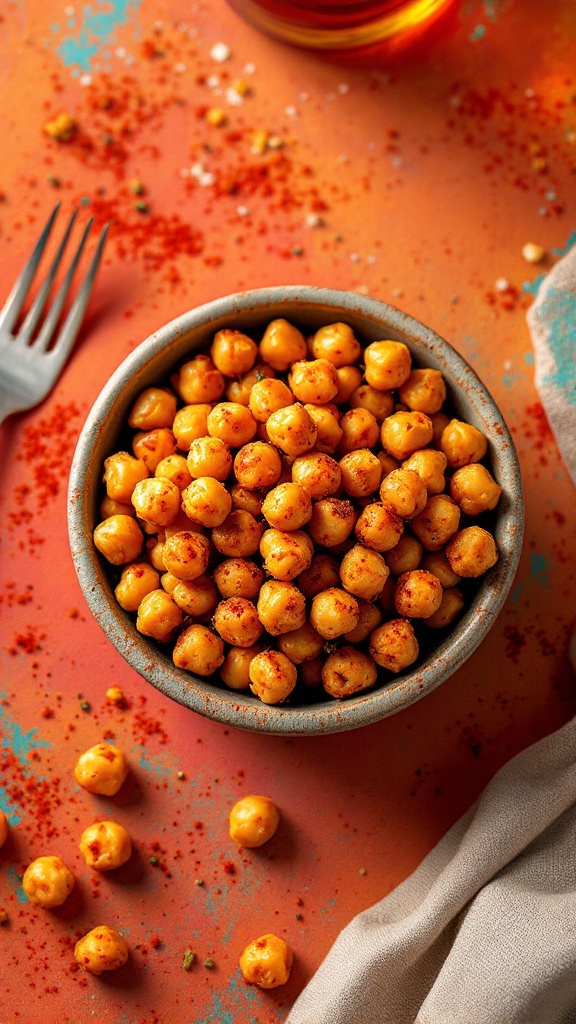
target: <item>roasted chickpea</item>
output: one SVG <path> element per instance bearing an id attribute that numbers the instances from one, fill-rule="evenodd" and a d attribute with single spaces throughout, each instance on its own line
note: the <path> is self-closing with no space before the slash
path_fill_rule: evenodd
<path id="1" fill-rule="evenodd" d="M 0 809 L 0 849 L 6 842 L 8 837 L 9 829 L 8 820 L 6 815 L 2 809 Z"/>
<path id="2" fill-rule="evenodd" d="M 388 391 L 399 388 L 409 377 L 411 366 L 411 357 L 409 349 L 401 342 L 389 340 L 374 341 L 364 349 L 365 377 L 369 385 L 380 391 Z"/>
<path id="3" fill-rule="evenodd" d="M 446 547 L 446 555 L 452 569 L 462 577 L 473 578 L 480 576 L 493 566 L 498 561 L 498 552 L 493 536 L 486 530 L 478 526 L 469 526 L 454 534 L 449 541 Z"/>
<path id="4" fill-rule="evenodd" d="M 214 527 L 211 533 L 212 542 L 218 551 L 225 556 L 246 558 L 258 551 L 261 537 L 264 531 L 264 527 L 262 523 L 257 522 L 253 515 L 242 509 L 235 509 L 227 517 L 221 525 Z"/>
<path id="5" fill-rule="evenodd" d="M 264 579 L 264 571 L 254 562 L 244 558 L 228 558 L 221 562 L 214 570 L 213 576 L 215 584 L 223 598 L 236 597 L 242 597 L 251 600 L 257 597 Z"/>
<path id="6" fill-rule="evenodd" d="M 93 533 L 94 545 L 107 561 L 114 565 L 122 565 L 137 559 L 142 549 L 144 538 L 138 523 L 132 517 L 120 514 L 111 516 L 98 524 Z"/>
<path id="7" fill-rule="evenodd" d="M 181 626 L 183 619 L 182 611 L 175 603 L 169 594 L 162 589 L 158 589 L 146 595 L 138 607 L 136 623 L 136 628 L 139 632 L 160 642 L 166 642 L 171 639 L 175 630 Z"/>
<path id="8" fill-rule="evenodd" d="M 260 644 L 247 648 L 234 646 L 230 647 L 219 669 L 219 675 L 227 687 L 233 690 L 248 690 L 250 685 L 249 668 L 252 658 L 264 649 Z"/>
<path id="9" fill-rule="evenodd" d="M 442 596 L 442 600 L 438 609 L 430 616 L 424 620 L 424 624 L 428 627 L 434 629 L 444 629 L 451 625 L 459 616 L 465 605 L 465 600 L 460 590 L 456 586 L 444 591 Z"/>
<path id="10" fill-rule="evenodd" d="M 358 498 L 367 497 L 377 491 L 381 481 L 382 469 L 380 461 L 377 456 L 368 449 L 359 449 L 345 455 L 340 461 L 341 478 L 343 488 L 348 496 Z"/>
<path id="11" fill-rule="evenodd" d="M 128 764 L 125 756 L 121 749 L 108 743 L 101 742 L 86 750 L 78 759 L 74 771 L 75 780 L 83 789 L 95 794 L 109 796 L 115 795 L 120 789 L 128 774 Z"/>
<path id="12" fill-rule="evenodd" d="M 314 628 L 311 623 L 307 621 L 298 629 L 280 635 L 278 641 L 279 649 L 293 662 L 298 665 L 305 661 L 311 660 L 320 655 L 324 647 L 324 639 Z"/>
<path id="13" fill-rule="evenodd" d="M 436 576 L 444 589 L 452 588 L 461 582 L 461 578 L 458 574 L 454 572 L 447 558 L 445 550 L 438 550 L 427 554 L 422 561 L 422 568 Z"/>
<path id="14" fill-rule="evenodd" d="M 39 857 L 32 862 L 27 868 L 22 879 L 22 887 L 29 901 L 42 908 L 49 909 L 62 905 L 74 887 L 74 877 L 71 871 L 59 856 L 48 855 Z"/>
<path id="15" fill-rule="evenodd" d="M 342 438 L 343 432 L 339 424 L 338 416 L 333 405 L 319 405 L 308 403 L 304 407 L 313 421 L 317 429 L 315 449 L 320 452 L 331 454 L 336 450 Z"/>
<path id="16" fill-rule="evenodd" d="M 396 582 L 394 601 L 396 610 L 399 615 L 406 618 L 426 618 L 435 613 L 441 604 L 443 589 L 437 577 L 425 570 L 419 569 L 403 573 Z"/>
<path id="17" fill-rule="evenodd" d="M 323 591 L 314 596 L 311 604 L 310 617 L 310 622 L 319 634 L 326 639 L 331 640 L 348 632 L 358 624 L 359 616 L 359 608 L 357 599 L 351 594 L 340 588 L 334 587 Z"/>
<path id="18" fill-rule="evenodd" d="M 270 444 L 262 441 L 256 441 L 244 445 L 237 453 L 234 460 L 234 474 L 239 484 L 249 490 L 268 489 L 276 484 L 281 476 L 282 466 L 280 456 L 276 448 Z"/>
<path id="19" fill-rule="evenodd" d="M 205 354 L 200 354 L 182 365 L 173 381 L 177 393 L 184 402 L 191 405 L 218 402 L 224 393 L 226 384 L 224 376 L 215 366 L 211 358 Z"/>
<path id="20" fill-rule="evenodd" d="M 439 447 L 441 436 L 444 430 L 450 421 L 450 417 L 443 412 L 439 412 L 430 416 L 433 428 L 433 436 L 431 444 L 436 448 Z"/>
<path id="21" fill-rule="evenodd" d="M 316 553 L 313 557 L 309 568 L 298 576 L 298 587 L 308 599 L 316 594 L 331 587 L 336 587 L 340 586 L 339 566 L 336 558 L 329 554 Z"/>
<path id="22" fill-rule="evenodd" d="M 379 626 L 382 620 L 382 613 L 379 607 L 371 601 L 366 601 L 358 598 L 359 616 L 357 625 L 351 630 L 344 634 L 344 638 L 351 644 L 360 644 L 364 642 L 377 626 Z"/>
<path id="23" fill-rule="evenodd" d="M 232 448 L 239 448 L 251 441 L 256 433 L 257 425 L 249 409 L 239 403 L 229 402 L 221 402 L 213 407 L 207 418 L 207 426 L 208 434 L 219 438 Z"/>
<path id="24" fill-rule="evenodd" d="M 264 560 L 264 570 L 279 580 L 290 581 L 309 567 L 314 551 L 312 540 L 306 532 L 298 530 L 287 532 L 271 528 L 264 531 L 260 543 L 260 553 Z"/>
<path id="25" fill-rule="evenodd" d="M 364 546 L 382 553 L 387 551 L 396 546 L 403 532 L 404 527 L 402 518 L 386 505 L 380 502 L 373 502 L 363 509 L 356 523 L 355 530 L 356 537 Z"/>
<path id="26" fill-rule="evenodd" d="M 394 575 L 399 576 L 406 572 L 412 571 L 419 568 L 423 554 L 423 546 L 418 539 L 410 534 L 405 533 L 400 538 L 396 546 L 385 553 L 385 560 L 390 570 Z"/>
<path id="27" fill-rule="evenodd" d="M 312 503 L 310 495 L 306 488 L 298 483 L 288 482 L 278 485 L 268 492 L 262 503 L 261 511 L 271 527 L 286 531 L 297 530 L 311 519 L 312 511 Z"/>
<path id="28" fill-rule="evenodd" d="M 267 632 L 276 636 L 293 631 L 302 627 L 306 620 L 306 608 L 304 594 L 293 584 L 285 581 L 271 580 L 262 585 L 258 599 L 257 607 L 260 620 Z"/>
<path id="29" fill-rule="evenodd" d="M 357 513 L 350 501 L 329 497 L 320 500 L 313 505 L 312 514 L 308 527 L 310 535 L 316 544 L 326 547 L 334 547 L 346 541 L 351 534 L 357 520 Z"/>
<path id="30" fill-rule="evenodd" d="M 292 363 L 306 357 L 307 349 L 305 338 L 299 330 L 285 319 L 278 318 L 267 325 L 259 347 L 261 358 L 278 372 L 285 372 Z"/>
<path id="31" fill-rule="evenodd" d="M 254 518 L 258 518 L 261 514 L 263 501 L 263 495 L 258 492 L 249 490 L 236 482 L 230 486 L 230 493 L 232 500 L 232 506 L 233 510 L 242 510 L 250 513 Z"/>
<path id="32" fill-rule="evenodd" d="M 176 453 L 166 457 L 160 462 L 156 468 L 155 473 L 156 477 L 167 479 L 177 486 L 179 490 L 183 490 L 191 481 L 192 477 L 189 471 L 186 458 L 182 455 Z"/>
<path id="33" fill-rule="evenodd" d="M 439 494 L 429 496 L 423 511 L 411 521 L 411 528 L 427 551 L 436 551 L 443 547 L 458 528 L 460 517 L 460 510 L 448 495 Z"/>
<path id="34" fill-rule="evenodd" d="M 166 539 L 162 548 L 162 559 L 166 570 L 170 572 L 180 580 L 192 580 L 203 574 L 207 569 L 210 553 L 210 544 L 207 538 L 193 530 L 177 532 Z"/>
<path id="35" fill-rule="evenodd" d="M 263 989 L 272 989 L 286 983 L 289 979 L 293 961 L 293 952 L 284 940 L 271 933 L 267 933 L 249 944 L 241 954 L 239 962 L 242 973 L 246 981 Z"/>
<path id="36" fill-rule="evenodd" d="M 297 683 L 297 672 L 296 667 L 291 660 L 279 651 L 267 650 L 256 655 L 252 660 L 249 667 L 250 689 L 264 704 L 273 705 L 284 702 L 288 698 Z"/>
<path id="37" fill-rule="evenodd" d="M 222 329 L 215 334 L 210 351 L 213 363 L 224 377 L 237 377 L 250 371 L 256 361 L 258 350 L 256 343 L 245 334 L 237 330 L 227 329 Z"/>
<path id="38" fill-rule="evenodd" d="M 387 391 L 377 390 L 369 384 L 363 383 L 352 394 L 349 399 L 351 408 L 363 408 L 368 410 L 380 425 L 394 410 L 394 398 L 392 393 Z"/>
<path id="39" fill-rule="evenodd" d="M 104 462 L 104 480 L 107 496 L 114 501 L 126 504 L 130 503 L 133 490 L 136 484 L 140 481 L 146 479 L 149 475 L 148 469 L 144 462 L 127 452 L 121 451 L 108 457 Z"/>
<path id="40" fill-rule="evenodd" d="M 424 413 L 418 412 L 399 411 L 388 417 L 381 426 L 381 438 L 382 444 L 386 451 L 396 459 L 401 461 L 407 458 L 418 449 L 425 448 L 430 442 L 432 438 L 432 422 Z"/>
<path id="41" fill-rule="evenodd" d="M 249 408 L 256 421 L 265 423 L 273 413 L 294 403 L 294 396 L 288 386 L 280 380 L 272 378 L 258 381 L 252 387 L 249 399 Z"/>
<path id="42" fill-rule="evenodd" d="M 130 426 L 139 430 L 147 431 L 159 427 L 171 427 L 176 411 L 176 397 L 169 388 L 149 387 L 142 391 L 134 403 L 128 417 L 128 422 Z"/>
<path id="43" fill-rule="evenodd" d="M 427 492 L 426 487 L 418 474 L 412 469 L 399 468 L 388 474 L 381 483 L 380 492 L 380 500 L 405 520 L 411 520 L 423 510 L 427 500 Z"/>
<path id="44" fill-rule="evenodd" d="M 173 661 L 176 667 L 184 669 L 201 676 L 209 676 L 215 673 L 224 662 L 224 643 L 222 639 L 205 626 L 198 624 L 192 624 L 183 630 L 177 638 L 172 655 Z"/>
<path id="45" fill-rule="evenodd" d="M 101 521 L 115 515 L 127 515 L 132 518 L 136 518 L 136 514 L 132 505 L 114 500 L 105 495 L 102 500 L 99 507 L 99 516 Z"/>
<path id="46" fill-rule="evenodd" d="M 154 569 L 161 573 L 166 569 L 163 558 L 163 552 L 165 540 L 164 531 L 160 531 L 158 535 L 149 538 L 146 542 L 146 553 Z"/>
<path id="47" fill-rule="evenodd" d="M 336 396 L 338 389 L 338 378 L 336 369 L 333 363 L 323 358 L 297 361 L 291 365 L 288 377 L 288 384 L 297 401 L 304 403 L 325 404 L 329 402 Z"/>
<path id="48" fill-rule="evenodd" d="M 362 383 L 362 374 L 358 367 L 354 365 L 337 366 L 338 386 L 338 390 L 334 400 L 338 405 L 348 403 L 352 395 Z"/>
<path id="49" fill-rule="evenodd" d="M 395 614 L 394 598 L 394 594 L 396 583 L 396 577 L 391 574 L 388 578 L 380 595 L 378 601 L 380 607 L 386 614 L 387 618 Z"/>
<path id="50" fill-rule="evenodd" d="M 128 949 L 125 939 L 115 930 L 105 925 L 101 925 L 94 928 L 76 943 L 74 953 L 76 963 L 82 970 L 97 976 L 104 972 L 118 969 L 125 964 L 128 958 Z"/>
<path id="51" fill-rule="evenodd" d="M 147 594 L 159 588 L 159 573 L 148 562 L 135 562 L 126 566 L 122 571 L 120 579 L 114 591 L 116 599 L 121 607 L 128 612 L 136 612 L 140 603 Z"/>
<path id="52" fill-rule="evenodd" d="M 425 448 L 414 452 L 411 456 L 402 463 L 402 468 L 416 472 L 424 484 L 429 495 L 443 493 L 445 486 L 445 472 L 447 464 L 446 456 L 441 452 L 433 449 Z"/>
<path id="53" fill-rule="evenodd" d="M 313 500 L 317 500 L 333 494 L 339 489 L 341 481 L 341 471 L 338 462 L 325 453 L 315 452 L 308 452 L 297 457 L 292 464 L 292 480 L 307 490 Z"/>
<path id="54" fill-rule="evenodd" d="M 382 555 L 375 551 L 356 543 L 343 557 L 340 568 L 340 579 L 344 589 L 358 598 L 367 601 L 374 600 L 382 590 L 390 571 Z"/>
<path id="55" fill-rule="evenodd" d="M 344 645 L 337 651 L 329 655 L 322 670 L 322 681 L 324 689 L 329 695 L 337 699 L 343 699 L 370 688 L 376 682 L 377 670 L 374 660 L 369 656 L 350 645 Z"/>
<path id="56" fill-rule="evenodd" d="M 311 449 L 316 441 L 317 431 L 316 424 L 302 404 L 297 403 L 278 410 L 271 414 L 266 424 L 267 433 L 270 441 L 288 455 L 294 457 L 298 456 Z"/>
<path id="57" fill-rule="evenodd" d="M 496 482 L 488 470 L 481 463 L 471 463 L 456 470 L 450 481 L 450 495 L 458 505 L 463 513 L 473 516 L 479 515 L 486 511 L 494 509 L 498 503 L 502 493 L 502 489 Z"/>
<path id="58" fill-rule="evenodd" d="M 412 370 L 407 380 L 399 389 L 399 397 L 401 402 L 411 410 L 422 412 L 430 416 L 440 411 L 446 398 L 446 388 L 444 380 L 440 371 L 432 368 L 421 368 Z"/>
<path id="59" fill-rule="evenodd" d="M 208 431 L 207 424 L 208 416 L 212 408 L 210 404 L 199 404 L 197 405 L 186 405 L 177 412 L 173 424 L 173 430 L 178 448 L 182 451 L 188 452 L 194 441 L 207 435 Z"/>
<path id="60" fill-rule="evenodd" d="M 190 520 L 209 528 L 221 525 L 232 510 L 232 500 L 230 494 L 224 485 L 212 477 L 208 476 L 195 479 L 182 491 L 181 498 L 183 508 Z"/>
<path id="61" fill-rule="evenodd" d="M 230 401 L 249 406 L 250 397 L 253 386 L 259 381 L 268 378 L 276 378 L 276 371 L 270 366 L 262 362 L 257 362 L 248 373 L 244 374 L 238 378 L 229 380 L 225 393 L 226 398 Z"/>
<path id="62" fill-rule="evenodd" d="M 322 679 L 321 675 L 324 662 L 324 655 L 306 662 L 302 662 L 298 667 L 298 678 L 303 687 L 307 689 L 311 689 L 320 687 L 322 683 Z"/>
<path id="63" fill-rule="evenodd" d="M 357 449 L 370 448 L 376 446 L 379 436 L 379 426 L 373 414 L 366 409 L 359 407 L 347 411 L 340 419 L 339 424 L 343 433 L 338 448 L 340 454 L 345 455 Z"/>
<path id="64" fill-rule="evenodd" d="M 132 494 L 132 503 L 138 517 L 145 522 L 160 526 L 169 525 L 175 518 L 180 508 L 181 496 L 179 488 L 168 479 L 160 477 L 151 477 L 137 483 Z"/>
<path id="65" fill-rule="evenodd" d="M 103 872 L 116 869 L 128 861 L 132 853 L 132 846 L 130 837 L 124 826 L 112 821 L 104 821 L 94 823 L 85 829 L 80 839 L 79 848 L 87 864 L 91 869 Z"/>
<path id="66" fill-rule="evenodd" d="M 401 618 L 389 620 L 374 630 L 370 637 L 369 650 L 371 656 L 376 663 L 394 673 L 400 672 L 415 662 L 419 653 L 419 645 L 412 625 L 408 620 Z"/>
<path id="67" fill-rule="evenodd" d="M 232 807 L 229 816 L 229 830 L 231 839 L 240 847 L 249 849 L 260 847 L 271 839 L 277 830 L 280 820 L 279 812 L 273 801 L 268 796 L 248 795 L 239 799 Z"/>
<path id="68" fill-rule="evenodd" d="M 377 454 L 381 467 L 382 475 L 382 479 L 389 475 L 395 469 L 399 468 L 399 464 L 397 460 L 393 459 L 390 455 L 382 450 L 380 450 Z"/>
<path id="69" fill-rule="evenodd" d="M 312 337 L 311 344 L 311 350 L 314 358 L 330 360 L 337 368 L 356 363 L 359 359 L 361 354 L 361 347 L 352 329 L 348 324 L 337 322 L 319 328 Z"/>
<path id="70" fill-rule="evenodd" d="M 440 436 L 439 448 L 447 457 L 448 465 L 452 468 L 458 468 L 473 462 L 479 462 L 486 454 L 488 445 L 486 436 L 477 428 L 470 424 L 453 418 L 445 428 Z"/>
<path id="71" fill-rule="evenodd" d="M 214 628 L 226 643 L 245 648 L 253 646 L 259 639 L 263 631 L 263 627 L 259 619 L 256 607 L 250 600 L 242 597 L 231 597 L 220 601 L 216 608 L 213 620 Z"/>
<path id="72" fill-rule="evenodd" d="M 156 428 L 150 431 L 137 433 L 132 440 L 132 449 L 135 457 L 144 462 L 150 474 L 154 474 L 159 463 L 169 455 L 173 454 L 177 446 L 176 436 L 170 428 Z"/>
<path id="73" fill-rule="evenodd" d="M 229 476 L 233 465 L 233 458 L 228 445 L 222 439 L 208 435 L 193 439 L 190 445 L 187 457 L 187 467 L 192 478 L 196 479 L 208 476 L 222 482 Z"/>
<path id="74" fill-rule="evenodd" d="M 175 582 L 173 589 L 168 591 L 177 605 L 185 614 L 195 618 L 200 618 L 210 613 L 217 606 L 220 596 L 215 583 L 210 576 L 204 574 L 192 580 L 179 580 L 175 577 L 172 577 Z M 164 577 L 162 581 L 164 587 Z"/>
<path id="75" fill-rule="evenodd" d="M 179 582 L 185 582 L 180 580 L 170 572 L 164 572 L 160 579 L 161 588 L 167 592 L 171 597 Z"/>

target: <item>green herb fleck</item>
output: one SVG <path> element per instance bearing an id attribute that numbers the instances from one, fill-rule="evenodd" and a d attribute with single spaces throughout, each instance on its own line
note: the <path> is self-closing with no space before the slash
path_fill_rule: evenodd
<path id="1" fill-rule="evenodd" d="M 60 187 L 60 179 L 55 175 L 51 174 L 47 176 L 47 183 L 56 188 Z"/>
<path id="2" fill-rule="evenodd" d="M 210 958 L 208 958 L 204 960 L 204 965 L 207 969 L 212 970 L 215 966 L 215 961 Z"/>
<path id="3" fill-rule="evenodd" d="M 89 702 L 86 700 L 82 700 L 80 703 L 80 707 L 82 710 L 87 712 L 91 710 L 91 706 Z"/>
<path id="4" fill-rule="evenodd" d="M 149 859 L 149 863 L 153 866 L 157 865 L 159 861 L 158 857 L 154 855 L 151 855 Z"/>
<path id="5" fill-rule="evenodd" d="M 186 971 L 190 971 L 192 967 L 195 960 L 195 954 L 193 950 L 187 947 L 184 952 L 182 964 L 182 969 Z"/>
<path id="6" fill-rule="evenodd" d="M 141 213 L 148 213 L 149 209 L 148 204 L 143 200 L 138 200 L 134 205 L 135 210 Z"/>

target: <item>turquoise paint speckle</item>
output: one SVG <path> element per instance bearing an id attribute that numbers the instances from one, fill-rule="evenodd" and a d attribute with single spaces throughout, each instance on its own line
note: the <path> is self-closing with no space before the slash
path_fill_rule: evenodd
<path id="1" fill-rule="evenodd" d="M 484 37 L 486 32 L 486 27 L 482 24 L 478 24 L 474 29 L 470 35 L 469 39 L 472 43 Z"/>
<path id="2" fill-rule="evenodd" d="M 246 986 L 242 981 L 240 986 L 238 977 L 233 977 L 228 986 L 228 990 L 223 997 L 217 992 L 212 992 L 212 1006 L 199 1018 L 195 1019 L 194 1024 L 237 1024 L 238 1018 L 238 1004 L 253 1002 L 260 998 L 257 991 Z M 237 1004 L 230 1009 L 225 1003 Z"/>
<path id="3" fill-rule="evenodd" d="M 511 390 L 518 381 L 522 379 L 522 374 L 516 373 L 511 374 L 503 374 L 503 384 L 506 390 Z"/>
<path id="4" fill-rule="evenodd" d="M 155 775 L 159 780 L 166 776 L 174 774 L 174 767 L 166 764 L 165 760 L 160 757 L 156 757 L 152 758 L 142 751 L 137 757 L 137 763 L 142 770 Z"/>
<path id="5" fill-rule="evenodd" d="M 560 248 L 554 248 L 552 251 L 554 255 L 562 256 L 567 254 L 567 253 L 576 243 L 576 231 L 573 231 L 564 246 Z"/>
<path id="6" fill-rule="evenodd" d="M 535 360 L 534 357 L 534 353 L 531 351 L 524 353 L 524 360 L 526 364 L 530 366 L 534 365 Z"/>
<path id="7" fill-rule="evenodd" d="M 549 578 L 549 566 L 546 558 L 542 555 L 535 552 L 530 553 L 530 571 L 532 576 L 536 578 L 543 587 L 549 587 L 550 583 Z"/>
<path id="8" fill-rule="evenodd" d="M 57 51 L 66 67 L 81 69 L 84 73 L 90 70 L 93 59 L 107 46 L 111 43 L 115 30 L 130 21 L 135 15 L 142 0 L 108 0 L 83 7 L 76 33 L 63 39 Z M 59 31 L 58 26 L 53 26 L 53 31 Z"/>
<path id="9" fill-rule="evenodd" d="M 541 274 L 530 281 L 525 281 L 522 285 L 522 290 L 535 296 L 536 296 L 546 276 L 545 274 Z"/>
<path id="10" fill-rule="evenodd" d="M 13 867 L 8 867 L 6 871 L 6 879 L 10 887 L 11 887 L 19 903 L 27 903 L 27 898 L 21 884 L 22 878 Z"/>

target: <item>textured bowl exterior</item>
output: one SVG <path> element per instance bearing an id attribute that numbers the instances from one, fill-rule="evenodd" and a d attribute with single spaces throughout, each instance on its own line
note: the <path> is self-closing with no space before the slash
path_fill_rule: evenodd
<path id="1" fill-rule="evenodd" d="M 521 552 L 524 522 L 521 476 L 516 450 L 505 423 L 490 394 L 466 361 L 442 338 L 410 316 L 382 302 L 353 293 L 306 286 L 280 286 L 233 294 L 193 309 L 154 332 L 127 357 L 105 385 L 88 416 L 77 445 L 70 474 L 68 525 L 73 562 L 87 603 L 104 632 L 127 662 L 158 690 L 196 713 L 242 729 L 284 735 L 318 735 L 366 726 L 395 713 L 425 696 L 452 675 L 480 645 L 502 608 L 513 581 Z M 343 701 L 318 702 L 304 706 L 267 706 L 249 693 L 225 690 L 175 667 L 170 656 L 138 633 L 132 620 L 118 607 L 107 571 L 91 540 L 100 498 L 103 460 L 118 447 L 116 442 L 133 401 L 141 390 L 167 377 L 176 365 L 209 345 L 216 330 L 232 327 L 250 332 L 279 317 L 287 318 L 308 332 L 335 321 L 346 321 L 366 343 L 385 338 L 404 342 L 411 351 L 415 363 L 439 369 L 444 376 L 456 415 L 480 428 L 488 438 L 492 473 L 503 488 L 494 533 L 500 556 L 495 566 L 487 573 L 466 612 L 443 641 L 423 663 L 390 680 L 382 678 L 373 690 Z"/>

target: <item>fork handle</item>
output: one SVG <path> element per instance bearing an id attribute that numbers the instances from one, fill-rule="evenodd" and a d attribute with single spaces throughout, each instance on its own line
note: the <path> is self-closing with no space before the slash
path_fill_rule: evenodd
<path id="1" fill-rule="evenodd" d="M 22 403 L 8 395 L 0 392 L 0 424 L 2 424 L 7 417 L 13 413 L 17 412 L 22 409 Z"/>

